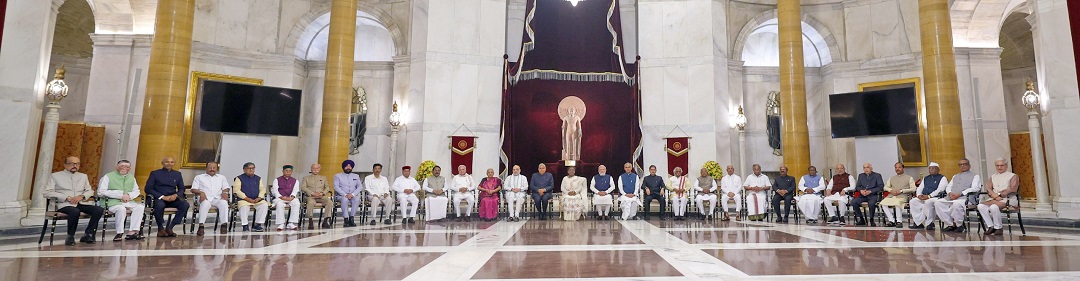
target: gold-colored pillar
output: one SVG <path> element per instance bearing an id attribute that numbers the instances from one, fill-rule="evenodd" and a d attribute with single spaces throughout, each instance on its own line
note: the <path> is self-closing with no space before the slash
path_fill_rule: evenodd
<path id="1" fill-rule="evenodd" d="M 803 50 L 803 39 L 800 0 L 779 0 L 778 5 L 778 22 L 780 61 L 780 83 L 781 95 L 780 99 L 782 124 L 782 148 L 784 164 L 789 168 L 789 174 L 795 176 L 802 175 L 810 165 L 810 154 L 807 115 Z"/>
<path id="2" fill-rule="evenodd" d="M 322 174 L 332 175 L 342 171 L 340 163 L 348 158 L 350 128 L 349 119 L 354 68 L 354 58 L 357 0 L 332 0 L 329 29 L 326 68 L 319 147 L 318 160 L 323 166 Z"/>
<path id="3" fill-rule="evenodd" d="M 919 0 L 920 29 L 923 64 L 923 74 L 925 81 L 925 97 L 929 160 L 941 163 L 941 174 L 952 175 L 960 171 L 954 163 L 965 156 L 960 109 L 955 57 L 953 48 L 952 31 L 948 0 Z"/>
<path id="4" fill-rule="evenodd" d="M 164 156 L 172 156 L 179 160 L 182 139 L 186 98 L 191 52 L 195 0 L 158 0 L 154 36 L 152 42 L 146 89 L 146 94 L 141 122 L 135 175 L 139 182 L 145 183 L 150 172 L 161 167 L 159 163 Z"/>

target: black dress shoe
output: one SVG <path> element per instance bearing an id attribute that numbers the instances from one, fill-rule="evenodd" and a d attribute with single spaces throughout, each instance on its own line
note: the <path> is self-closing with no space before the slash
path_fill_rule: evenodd
<path id="1" fill-rule="evenodd" d="M 392 220 L 390 219 L 385 219 L 383 223 L 386 224 L 392 224 Z"/>
<path id="2" fill-rule="evenodd" d="M 935 229 L 935 224 L 931 222 L 925 226 L 925 230 L 930 231 Z"/>
<path id="3" fill-rule="evenodd" d="M 909 226 L 909 229 L 920 229 L 925 228 L 921 225 L 913 224 Z"/>
<path id="4" fill-rule="evenodd" d="M 988 230 L 984 232 L 984 235 L 993 235 L 995 233 L 996 229 L 992 228 L 988 228 Z"/>
<path id="5" fill-rule="evenodd" d="M 76 245 L 75 238 L 72 236 L 68 236 L 65 241 L 65 245 L 68 246 L 72 246 Z"/>
<path id="6" fill-rule="evenodd" d="M 883 225 L 886 227 L 894 227 L 897 225 L 893 222 L 887 222 Z"/>
<path id="7" fill-rule="evenodd" d="M 942 231 L 947 232 L 951 232 L 956 230 L 958 228 L 955 226 L 951 226 L 951 225 L 942 229 Z"/>
<path id="8" fill-rule="evenodd" d="M 414 218 L 408 218 L 408 223 L 415 223 L 415 222 Z"/>
<path id="9" fill-rule="evenodd" d="M 967 230 L 965 225 L 962 225 L 955 227 L 954 231 L 960 233 L 966 232 L 966 230 Z"/>
<path id="10" fill-rule="evenodd" d="M 408 223 L 408 219 L 407 218 L 403 218 L 401 222 L 401 224 L 406 224 Z"/>
<path id="11" fill-rule="evenodd" d="M 80 242 L 88 244 L 95 244 L 96 242 L 95 235 L 89 234 L 91 235 L 84 235 L 80 240 Z"/>
<path id="12" fill-rule="evenodd" d="M 375 225 L 377 224 L 376 220 L 371 220 L 369 223 L 369 225 Z"/>
<path id="13" fill-rule="evenodd" d="M 903 228 L 903 223 L 901 222 L 899 222 L 895 224 L 895 227 L 898 228 Z"/>

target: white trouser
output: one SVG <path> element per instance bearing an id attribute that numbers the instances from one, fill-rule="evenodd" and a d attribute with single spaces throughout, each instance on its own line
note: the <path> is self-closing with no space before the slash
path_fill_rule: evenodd
<path id="1" fill-rule="evenodd" d="M 806 194 L 799 196 L 795 197 L 799 209 L 807 219 L 817 220 L 820 215 L 823 198 L 816 194 Z"/>
<path id="2" fill-rule="evenodd" d="M 468 202 L 466 216 L 471 215 L 475 206 L 475 202 L 476 200 L 473 196 L 471 192 L 462 193 L 460 192 L 455 192 L 453 195 L 453 207 L 456 216 L 461 217 L 461 211 L 460 204 L 462 200 Z"/>
<path id="3" fill-rule="evenodd" d="M 722 212 L 728 215 L 729 204 L 729 200 L 735 203 L 734 213 L 738 214 L 742 210 L 743 206 L 743 200 L 742 196 L 738 193 L 733 193 L 734 196 L 728 196 L 727 192 L 722 192 L 721 198 L 719 199 L 721 206 Z"/>
<path id="4" fill-rule="evenodd" d="M 935 202 L 939 199 L 931 197 L 924 201 L 916 197 L 910 199 L 908 203 L 912 220 L 915 225 L 920 225 L 925 226 L 928 224 L 933 223 Z"/>
<path id="5" fill-rule="evenodd" d="M 505 193 L 505 197 L 506 203 L 509 209 L 509 217 L 519 217 L 520 212 L 523 208 L 523 204 L 525 201 L 526 195 L 524 191 L 520 192 L 509 192 Z"/>
<path id="6" fill-rule="evenodd" d="M 635 217 L 639 206 L 642 204 L 638 197 L 628 197 L 624 195 L 619 198 L 621 204 L 622 212 L 622 218 L 625 220 Z"/>
<path id="7" fill-rule="evenodd" d="M 131 221 L 128 230 L 133 231 L 139 231 L 142 223 L 145 205 L 130 200 L 129 202 L 111 206 L 108 210 L 113 213 L 116 220 L 115 225 L 116 233 L 120 234 L 124 233 L 124 225 L 125 221 L 128 216 L 126 210 L 131 209 Z"/>
<path id="8" fill-rule="evenodd" d="M 887 219 L 887 221 L 891 222 L 900 223 L 903 218 L 903 206 L 901 205 L 895 206 L 891 206 L 881 205 L 882 209 L 883 209 Z"/>
<path id="9" fill-rule="evenodd" d="M 431 194 L 425 198 L 426 209 L 426 220 L 430 221 L 442 219 L 446 217 L 446 210 L 449 199 L 445 196 L 438 196 Z"/>
<path id="10" fill-rule="evenodd" d="M 605 216 L 609 215 L 612 204 L 594 204 L 595 208 L 597 212 L 598 216 Z"/>
<path id="11" fill-rule="evenodd" d="M 300 214 L 300 201 L 297 197 L 292 200 L 287 202 L 281 199 L 274 199 L 275 213 L 275 221 L 278 226 L 282 226 L 286 224 L 286 217 L 285 212 L 286 206 L 288 206 L 289 212 L 288 219 L 288 223 L 295 225 L 299 222 Z"/>
<path id="12" fill-rule="evenodd" d="M 415 218 L 419 202 L 419 200 L 415 193 L 409 194 L 399 193 L 397 197 L 400 213 L 402 218 Z M 411 208 L 408 206 L 411 202 Z"/>
<path id="13" fill-rule="evenodd" d="M 255 216 L 255 223 L 260 224 L 265 221 L 268 211 L 268 205 L 264 200 L 263 202 L 255 204 L 256 213 Z M 239 214 L 241 222 L 241 225 L 248 225 L 248 217 L 251 211 L 251 205 L 243 205 L 239 207 Z"/>
<path id="14" fill-rule="evenodd" d="M 205 223 L 211 207 L 217 208 L 217 214 L 218 218 L 215 223 L 219 224 L 228 223 L 230 210 L 229 203 L 227 200 L 218 198 L 220 199 L 209 199 L 205 201 L 199 203 L 198 218 L 198 223 L 201 224 Z"/>
<path id="15" fill-rule="evenodd" d="M 386 197 L 382 197 L 381 195 L 370 195 L 371 207 L 370 213 L 371 217 L 371 220 L 376 220 L 380 206 L 386 206 L 387 209 L 385 213 L 389 216 L 391 209 L 394 204 L 395 199 L 388 194 L 390 193 L 385 193 Z"/>
<path id="16" fill-rule="evenodd" d="M 1002 229 L 1001 216 L 1001 211 L 999 206 L 995 204 L 988 205 L 984 204 L 979 204 L 977 208 L 982 217 L 985 224 L 989 227 L 996 229 Z"/>
<path id="17" fill-rule="evenodd" d="M 847 207 L 849 198 L 845 195 L 838 193 L 828 196 L 823 199 L 826 210 L 830 218 L 838 216 L 842 216 L 846 215 Z M 833 206 L 834 202 L 837 206 L 834 208 Z"/>
<path id="18" fill-rule="evenodd" d="M 935 201 L 934 206 L 938 218 L 947 226 L 958 226 L 965 220 L 964 216 L 966 212 L 966 203 L 967 199 L 963 196 L 955 200 L 947 200 L 947 198 L 943 198 Z"/>
<path id="19" fill-rule="evenodd" d="M 717 201 L 717 198 L 715 194 L 707 193 L 709 194 L 698 194 L 695 200 L 700 214 L 705 215 L 710 215 L 714 213 Z M 705 200 L 709 202 L 708 212 L 707 212 L 704 204 Z M 736 204 L 741 204 L 741 202 L 740 202 Z"/>
<path id="20" fill-rule="evenodd" d="M 689 200 L 689 196 L 672 196 L 671 200 L 674 216 L 684 216 L 686 211 Z"/>

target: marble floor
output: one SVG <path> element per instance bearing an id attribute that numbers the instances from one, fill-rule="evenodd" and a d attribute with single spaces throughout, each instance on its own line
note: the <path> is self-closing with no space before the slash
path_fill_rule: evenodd
<path id="1" fill-rule="evenodd" d="M 1028 226 L 1028 235 L 1021 236 L 1018 229 L 1000 236 L 901 229 L 727 221 L 654 221 L 588 221 L 452 222 L 382 225 L 280 232 L 211 234 L 202 237 L 152 238 L 139 242 L 102 242 L 72 246 L 62 246 L 63 235 L 57 235 L 57 245 L 37 244 L 36 237 L 0 237 L 0 280 L 501 280 L 505 279 L 608 280 L 911 280 L 927 278 L 950 280 L 1080 280 L 1080 230 Z"/>

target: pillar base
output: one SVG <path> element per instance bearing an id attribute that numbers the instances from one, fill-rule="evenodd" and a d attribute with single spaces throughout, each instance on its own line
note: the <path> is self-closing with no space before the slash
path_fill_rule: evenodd
<path id="1" fill-rule="evenodd" d="M 14 201 L 0 202 L 0 228 L 17 228 L 23 226 L 21 219 L 27 214 L 28 200 L 20 200 Z M 39 214 L 44 217 L 44 210 Z"/>

